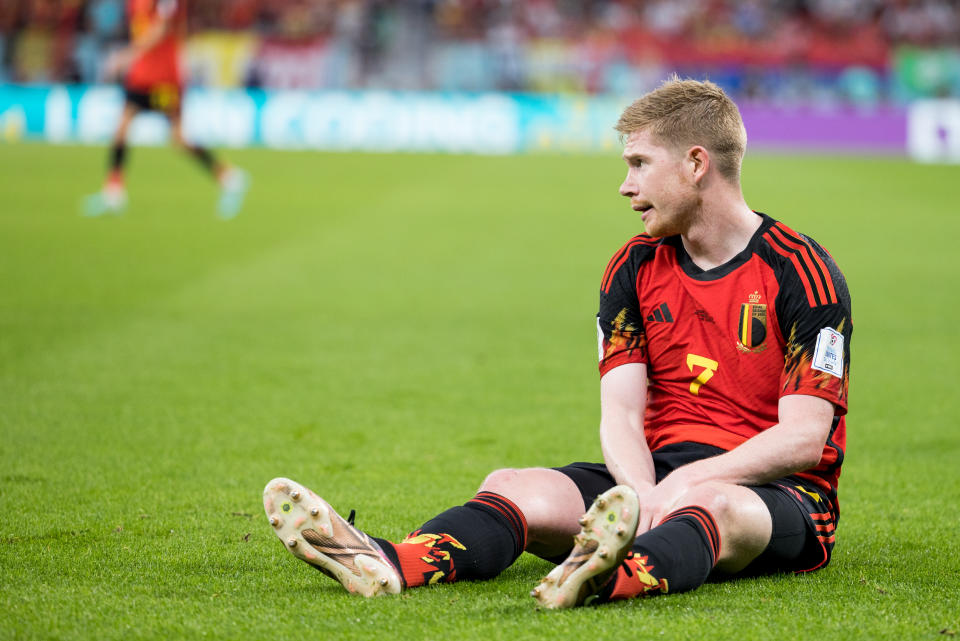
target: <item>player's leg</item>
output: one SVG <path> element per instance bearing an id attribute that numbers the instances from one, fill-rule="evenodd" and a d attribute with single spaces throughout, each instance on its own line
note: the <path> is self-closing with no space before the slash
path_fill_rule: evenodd
<path id="1" fill-rule="evenodd" d="M 660 524 L 636 538 L 631 547 L 629 557 L 618 571 L 602 597 L 612 600 L 663 593 L 683 592 L 694 589 L 703 584 L 714 569 L 725 574 L 736 574 L 762 553 L 769 543 L 772 529 L 771 515 L 763 501 L 747 487 L 721 483 L 706 483 L 688 491 Z"/>
<path id="2" fill-rule="evenodd" d="M 141 106 L 126 99 L 121 117 L 111 143 L 109 172 L 108 180 L 123 184 L 127 157 L 127 141 L 130 127 L 136 115 L 141 111 Z"/>
<path id="3" fill-rule="evenodd" d="M 120 213 L 125 209 L 127 201 L 125 185 L 125 172 L 127 157 L 127 142 L 129 129 L 133 120 L 143 107 L 136 102 L 136 97 L 128 92 L 125 97 L 124 106 L 111 143 L 109 154 L 109 163 L 107 177 L 100 191 L 87 197 L 85 201 L 84 213 L 89 216 L 96 216 L 108 213 Z"/>
<path id="4" fill-rule="evenodd" d="M 167 115 L 171 126 L 171 141 L 178 148 L 186 152 L 192 157 L 217 181 L 221 191 L 218 203 L 218 212 L 222 218 L 231 218 L 239 212 L 249 185 L 249 175 L 241 169 L 226 164 L 216 157 L 211 150 L 201 145 L 192 144 L 185 139 L 183 132 L 181 114 L 178 103 L 177 109 L 169 111 Z"/>
<path id="5" fill-rule="evenodd" d="M 738 574 L 742 575 L 759 575 L 780 572 L 807 572 L 822 568 L 828 564 L 835 541 L 835 515 L 830 498 L 813 485 L 795 478 L 778 480 L 763 486 L 748 488 L 764 502 L 772 518 L 773 526 L 769 542 L 763 552 Z"/>
<path id="6" fill-rule="evenodd" d="M 616 486 L 599 495 L 584 515 L 578 521 L 582 529 L 573 539 L 574 545 L 569 555 L 532 590 L 531 595 L 547 608 L 566 608 L 584 604 L 602 592 L 627 557 L 638 523 L 640 508 L 636 493 L 628 486 Z"/>
<path id="7" fill-rule="evenodd" d="M 321 569 L 338 580 L 349 590 L 367 595 L 399 591 L 399 586 L 410 587 L 460 580 L 478 580 L 492 578 L 511 565 L 531 541 L 535 550 L 546 553 L 568 550 L 583 504 L 580 491 L 570 478 L 554 470 L 533 468 L 522 470 L 500 470 L 488 476 L 475 497 L 436 516 L 399 543 L 369 537 L 355 528 L 310 491 L 286 479 L 276 479 L 268 484 L 264 494 L 265 509 L 276 532 L 296 556 Z"/>
<path id="8" fill-rule="evenodd" d="M 577 520 L 582 513 L 582 500 L 580 491 L 570 478 L 550 468 L 498 469 L 487 477 L 474 497 L 463 505 L 450 508 L 427 522 L 398 544 L 383 542 L 388 555 L 394 555 L 407 587 L 459 580 L 481 580 L 495 577 L 507 568 L 526 550 L 545 558 L 569 552 L 572 536 L 579 530 Z"/>
<path id="9" fill-rule="evenodd" d="M 549 575 L 532 593 L 545 607 L 570 607 L 594 599 L 603 601 L 690 590 L 702 585 L 715 567 L 726 574 L 740 571 L 764 551 L 771 539 L 772 518 L 765 502 L 749 488 L 724 483 L 707 483 L 689 490 L 660 524 L 631 541 L 618 536 L 615 531 L 598 528 L 592 519 L 587 519 L 578 537 L 578 545 L 567 562 Z M 629 488 L 614 488 L 622 496 L 615 501 L 610 493 L 599 498 L 591 510 L 594 516 L 619 514 L 620 510 L 632 510 L 636 497 Z M 582 550 L 604 548 L 608 554 L 585 558 Z M 587 561 L 594 567 L 580 570 Z M 596 509 L 601 500 L 608 504 Z"/>
<path id="10" fill-rule="evenodd" d="M 526 520 L 528 530 L 525 550 L 546 560 L 569 554 L 572 538 L 579 530 L 578 519 L 582 514 L 584 505 L 582 484 L 556 469 L 539 468 L 509 469 L 496 470 L 486 478 L 479 491 L 498 494 L 507 498 L 515 504 Z M 610 483 L 596 493 L 609 487 Z"/>
<path id="11" fill-rule="evenodd" d="M 226 170 L 225 165 L 217 159 L 211 151 L 203 146 L 190 144 L 184 137 L 182 125 L 182 119 L 179 108 L 168 111 L 165 115 L 169 119 L 171 142 L 174 147 L 185 152 L 197 161 L 202 168 L 217 180 Z"/>

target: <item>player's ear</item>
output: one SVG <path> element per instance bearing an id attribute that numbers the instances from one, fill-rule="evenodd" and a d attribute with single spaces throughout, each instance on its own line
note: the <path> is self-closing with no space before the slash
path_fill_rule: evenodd
<path id="1" fill-rule="evenodd" d="M 698 145 L 690 148 L 687 152 L 686 160 L 688 164 L 693 182 L 698 183 L 703 179 L 709 169 L 711 161 L 710 155 L 706 148 Z"/>

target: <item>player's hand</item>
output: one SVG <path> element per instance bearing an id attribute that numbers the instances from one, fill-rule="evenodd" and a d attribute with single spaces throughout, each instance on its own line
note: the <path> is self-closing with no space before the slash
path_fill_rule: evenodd
<path id="1" fill-rule="evenodd" d="M 663 479 L 660 483 L 638 496 L 640 504 L 640 516 L 636 535 L 642 534 L 658 524 L 671 512 L 675 510 L 683 496 L 690 489 L 690 485 L 679 468 Z"/>
<path id="2" fill-rule="evenodd" d="M 135 54 L 131 48 L 125 48 L 123 49 L 115 50 L 109 53 L 105 61 L 103 71 L 105 80 L 115 80 L 123 76 L 132 63 Z"/>

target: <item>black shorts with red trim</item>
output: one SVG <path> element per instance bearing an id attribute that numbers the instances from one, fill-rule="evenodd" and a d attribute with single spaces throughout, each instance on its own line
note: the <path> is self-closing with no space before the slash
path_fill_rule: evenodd
<path id="1" fill-rule="evenodd" d="M 747 568 L 739 572 L 738 576 L 768 574 L 782 572 L 808 572 L 827 566 L 834 545 L 836 521 L 828 499 L 815 487 L 796 477 L 786 477 L 761 486 L 748 486 L 764 503 L 770 512 L 773 526 L 770 544 Z M 657 484 L 677 467 L 723 453 L 722 449 L 698 443 L 680 443 L 665 446 L 652 453 Z M 617 484 L 604 464 L 578 462 L 562 467 L 554 468 L 572 479 L 580 491 L 587 510 L 598 495 Z"/>
<path id="2" fill-rule="evenodd" d="M 141 110 L 159 112 L 169 116 L 175 116 L 180 114 L 182 94 L 181 88 L 172 84 L 162 83 L 146 88 L 139 88 L 125 87 L 124 92 L 125 101 Z"/>

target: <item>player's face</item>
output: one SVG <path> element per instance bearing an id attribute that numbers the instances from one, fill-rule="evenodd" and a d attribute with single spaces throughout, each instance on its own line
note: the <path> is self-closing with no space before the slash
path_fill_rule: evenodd
<path id="1" fill-rule="evenodd" d="M 627 176 L 619 188 L 620 194 L 630 199 L 631 207 L 640 213 L 647 234 L 656 237 L 662 237 L 685 233 L 688 229 L 699 206 L 699 193 L 689 173 L 689 167 L 682 152 L 659 144 L 651 133 L 641 130 L 629 135 L 624 148 L 623 156 L 628 168 Z"/>

